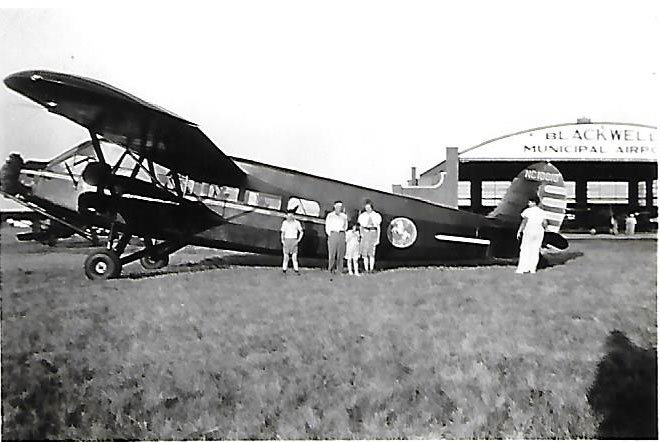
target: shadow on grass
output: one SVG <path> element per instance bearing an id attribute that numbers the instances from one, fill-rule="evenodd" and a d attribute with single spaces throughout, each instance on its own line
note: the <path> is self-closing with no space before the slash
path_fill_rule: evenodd
<path id="1" fill-rule="evenodd" d="M 170 265 L 166 268 L 159 270 L 139 270 L 122 275 L 117 279 L 141 279 L 163 275 L 196 272 L 218 269 L 226 269 L 234 266 L 257 267 L 277 267 L 281 266 L 281 256 L 274 256 L 251 254 L 238 254 L 212 257 L 205 258 L 199 261 L 190 261 L 178 264 Z M 306 260 L 300 260 L 301 267 L 315 267 L 322 268 L 322 262 L 320 259 L 318 263 Z"/>
<path id="2" fill-rule="evenodd" d="M 281 264 L 281 256 L 253 254 L 247 253 L 238 253 L 221 256 L 205 258 L 197 262 L 191 261 L 179 264 L 171 265 L 164 269 L 147 271 L 148 270 L 135 271 L 122 275 L 117 279 L 141 279 L 164 275 L 203 271 L 217 269 L 226 269 L 233 266 L 256 267 L 269 267 L 278 268 Z M 435 261 L 397 262 L 389 262 L 381 261 L 377 263 L 376 271 L 400 268 L 431 267 L 448 267 L 504 266 L 513 266 L 517 264 L 517 259 L 492 258 L 487 260 L 476 260 L 456 262 L 442 264 Z M 539 262 L 539 269 L 548 268 L 564 264 L 583 255 L 583 252 L 559 252 L 545 255 Z M 314 258 L 299 258 L 300 267 L 324 270 L 327 266 L 327 260 Z"/>
<path id="3" fill-rule="evenodd" d="M 551 268 L 557 266 L 562 265 L 572 260 L 584 255 L 584 253 L 579 251 L 565 251 L 567 252 L 550 253 L 543 255 L 539 261 L 538 269 L 542 269 Z"/>
<path id="4" fill-rule="evenodd" d="M 230 264 L 226 263 L 226 259 L 223 257 L 210 257 L 197 262 L 188 262 L 180 264 L 171 265 L 166 268 L 158 270 L 146 270 L 136 271 L 120 275 L 117 279 L 142 279 L 164 275 L 195 272 L 217 269 L 224 269 L 229 268 Z"/>
<path id="5" fill-rule="evenodd" d="M 602 419 L 598 429 L 597 438 L 602 439 L 658 439 L 657 401 L 657 348 L 645 349 L 634 345 L 622 332 L 615 330 L 607 338 L 605 344 L 606 353 L 599 363 L 595 379 L 587 394 L 588 401 L 594 413 Z"/>

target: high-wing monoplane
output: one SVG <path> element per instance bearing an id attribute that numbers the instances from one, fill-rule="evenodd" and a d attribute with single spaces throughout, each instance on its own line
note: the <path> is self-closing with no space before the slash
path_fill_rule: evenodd
<path id="1" fill-rule="evenodd" d="M 194 123 L 102 82 L 77 76 L 47 71 L 24 71 L 9 76 L 4 81 L 8 87 L 41 105 L 50 112 L 64 117 L 87 129 L 91 138 L 46 163 L 32 163 L 32 167 L 23 170 L 9 193 L 20 202 L 37 207 L 73 228 L 96 227 L 109 230 L 106 247 L 94 250 L 85 260 L 85 274 L 92 279 L 104 279 L 119 276 L 123 265 L 139 260 L 145 268 L 159 268 L 167 265 L 171 254 L 187 245 L 269 254 L 281 254 L 280 227 L 288 209 L 294 209 L 305 230 L 299 253 L 303 257 L 323 258 L 327 253 L 325 215 L 335 200 L 343 200 L 349 218 L 355 220 L 366 198 L 373 201 L 383 220 L 382 236 L 377 252 L 379 262 L 413 264 L 486 262 L 491 257 L 516 257 L 518 246 L 515 233 L 521 219 L 520 215 L 531 195 L 539 195 L 550 224 L 544 243 L 563 249 L 569 245 L 558 232 L 564 216 L 566 200 L 563 178 L 555 167 L 547 163 L 531 164 L 516 177 L 499 206 L 486 216 L 271 165 L 225 155 Z M 127 254 L 127 246 L 133 237 L 142 239 L 143 248 Z"/>

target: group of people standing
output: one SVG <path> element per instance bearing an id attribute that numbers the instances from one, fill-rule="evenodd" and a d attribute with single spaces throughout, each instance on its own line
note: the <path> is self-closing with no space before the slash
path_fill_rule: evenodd
<path id="1" fill-rule="evenodd" d="M 359 276 L 359 257 L 363 258 L 365 272 L 373 272 L 375 264 L 375 252 L 380 240 L 382 218 L 380 214 L 373 209 L 373 204 L 370 200 L 366 200 L 363 211 L 358 215 L 357 222 L 349 223 L 348 217 L 343 209 L 343 202 L 338 200 L 334 204 L 333 211 L 328 214 L 326 218 L 325 230 L 328 238 L 328 270 L 332 273 L 343 273 L 343 259 L 347 260 L 349 274 Z"/>
<path id="2" fill-rule="evenodd" d="M 343 274 L 344 260 L 346 258 L 349 274 L 359 276 L 359 258 L 362 256 L 365 272 L 374 272 L 376 248 L 380 241 L 382 217 L 373 207 L 373 203 L 369 200 L 365 200 L 364 209 L 359 215 L 356 222 L 350 222 L 345 212 L 342 200 L 337 200 L 333 206 L 333 210 L 326 216 L 325 225 L 328 249 L 328 271 L 332 274 L 338 272 Z M 282 224 L 281 231 L 281 240 L 283 248 L 283 258 L 282 269 L 285 274 L 287 270 L 290 256 L 295 273 L 300 273 L 297 259 L 298 245 L 304 234 L 301 223 L 295 219 L 295 210 L 290 210 Z"/>
<path id="3" fill-rule="evenodd" d="M 630 213 L 629 215 L 625 217 L 625 234 L 631 236 L 635 234 L 635 227 L 637 223 L 637 219 L 636 219 L 634 214 Z M 619 234 L 619 223 L 616 217 L 612 214 L 610 217 L 610 232 L 613 236 Z"/>
<path id="4" fill-rule="evenodd" d="M 347 262 L 349 275 L 360 275 L 359 266 L 359 258 L 363 258 L 364 272 L 374 272 L 376 249 L 380 242 L 382 217 L 373 207 L 371 200 L 365 200 L 364 209 L 354 222 L 350 222 L 344 209 L 342 200 L 337 200 L 333 206 L 333 210 L 326 216 L 325 225 L 328 249 L 328 270 L 331 274 L 343 272 L 345 258 Z M 516 273 L 535 273 L 538 264 L 540 251 L 545 231 L 548 225 L 544 211 L 539 206 L 539 196 L 535 196 L 528 201 L 528 206 L 521 214 L 522 220 L 517 233 L 517 239 L 521 240 L 519 260 Z M 300 273 L 297 259 L 298 245 L 304 234 L 301 223 L 295 219 L 295 210 L 289 210 L 281 228 L 281 240 L 283 248 L 283 258 L 282 269 L 286 274 L 290 256 L 295 273 Z"/>

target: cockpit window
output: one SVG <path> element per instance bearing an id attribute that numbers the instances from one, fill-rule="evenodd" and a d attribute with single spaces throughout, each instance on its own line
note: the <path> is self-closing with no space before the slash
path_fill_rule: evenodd
<path id="1" fill-rule="evenodd" d="M 272 209 L 279 210 L 281 206 L 281 197 L 277 195 L 274 195 L 263 192 L 258 192 L 250 190 L 247 190 L 245 194 L 245 202 L 250 205 Z"/>
<path id="2" fill-rule="evenodd" d="M 239 189 L 237 188 L 226 186 L 220 186 L 213 184 L 209 187 L 208 197 L 214 199 L 218 200 L 231 201 L 238 201 Z"/>
<path id="3" fill-rule="evenodd" d="M 90 161 L 99 161 L 91 141 L 87 141 L 73 148 L 50 161 L 46 169 L 53 172 L 69 175 L 76 181 Z M 102 139 L 100 143 L 105 161 L 113 168 L 121 160 L 118 168 L 115 173 L 125 176 L 131 176 L 136 165 L 138 156 L 133 153 L 133 155 L 125 154 L 126 150 L 122 147 Z M 135 177 L 144 181 L 151 182 L 151 178 L 148 170 L 147 161 L 144 160 Z M 164 186 L 167 182 L 166 175 L 168 170 L 161 166 L 154 163 L 154 172 Z"/>
<path id="4" fill-rule="evenodd" d="M 318 202 L 304 199 L 296 197 L 291 197 L 288 202 L 287 206 L 287 210 L 295 210 L 296 214 L 312 216 L 316 217 L 320 216 L 320 206 Z"/>
<path id="5" fill-rule="evenodd" d="M 87 163 L 90 161 L 96 161 L 96 157 L 91 146 L 87 146 L 84 143 L 70 150 L 50 161 L 46 167 L 46 170 L 58 173 L 67 174 L 72 173 L 79 176 Z"/>

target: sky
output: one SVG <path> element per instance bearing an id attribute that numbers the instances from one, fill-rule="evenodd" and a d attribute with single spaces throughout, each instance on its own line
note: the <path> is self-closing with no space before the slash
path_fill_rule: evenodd
<path id="1" fill-rule="evenodd" d="M 99 79 L 193 121 L 228 155 L 247 158 L 387 191 L 409 178 L 411 165 L 421 172 L 443 160 L 445 147 L 456 146 L 462 150 L 492 138 L 538 126 L 575 122 L 577 118 L 658 125 L 658 7 L 653 2 L 561 1 L 370 2 L 362 1 L 227 1 L 208 8 L 188 6 L 202 3 L 141 3 L 118 2 L 104 8 L 83 8 L 72 2 L 59 9 L 0 9 L 0 78 L 25 69 L 48 69 Z M 84 129 L 31 103 L 2 84 L 0 88 L 0 159 L 19 151 L 25 159 L 48 159 L 88 137 Z"/>

